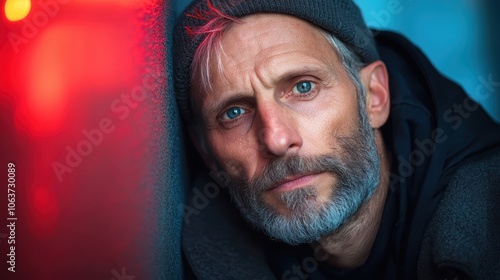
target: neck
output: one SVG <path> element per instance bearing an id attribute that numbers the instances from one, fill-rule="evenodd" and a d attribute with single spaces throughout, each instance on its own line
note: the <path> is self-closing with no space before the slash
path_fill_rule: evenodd
<path id="1" fill-rule="evenodd" d="M 381 161 L 381 179 L 379 185 L 369 200 L 366 201 L 352 218 L 339 229 L 311 244 L 314 248 L 326 254 L 326 262 L 335 267 L 348 270 L 358 267 L 364 264 L 369 255 L 377 234 L 382 216 L 389 185 L 390 162 L 380 134 L 376 132 L 376 142 L 380 152 L 379 154 Z"/>

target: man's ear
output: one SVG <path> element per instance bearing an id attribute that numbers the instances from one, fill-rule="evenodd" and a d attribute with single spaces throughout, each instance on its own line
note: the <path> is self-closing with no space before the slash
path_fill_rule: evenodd
<path id="1" fill-rule="evenodd" d="M 366 109 L 372 128 L 377 129 L 384 125 L 388 118 L 390 110 L 390 97 L 388 75 L 386 67 L 382 61 L 378 60 L 362 68 L 360 72 L 360 78 L 366 90 Z"/>
<path id="2" fill-rule="evenodd" d="M 200 126 L 199 125 L 189 124 L 188 127 L 188 132 L 192 142 L 197 150 L 201 156 L 204 162 L 208 167 L 208 168 L 212 170 L 216 170 L 217 165 L 215 159 L 211 155 L 207 143 L 206 138 Z"/>

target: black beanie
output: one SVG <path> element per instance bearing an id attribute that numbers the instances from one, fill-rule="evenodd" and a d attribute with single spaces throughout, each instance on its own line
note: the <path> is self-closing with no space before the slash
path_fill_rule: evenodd
<path id="1" fill-rule="evenodd" d="M 177 22 L 174 33 L 174 77 L 176 97 L 182 117 L 187 120 L 191 117 L 189 94 L 191 83 L 191 66 L 197 47 L 207 35 L 195 36 L 188 33 L 186 27 L 193 28 L 204 26 L 210 19 L 210 15 L 208 5 L 210 4 L 223 13 L 229 16 L 238 18 L 257 13 L 278 13 L 291 15 L 308 21 L 324 29 L 346 44 L 351 50 L 359 56 L 363 63 L 371 63 L 379 58 L 371 32 L 365 24 L 359 9 L 352 0 L 208 0 L 194 0 L 181 15 Z M 200 14 L 204 17 L 195 16 Z"/>

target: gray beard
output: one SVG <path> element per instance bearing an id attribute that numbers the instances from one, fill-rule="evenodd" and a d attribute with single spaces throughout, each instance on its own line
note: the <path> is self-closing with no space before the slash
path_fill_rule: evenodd
<path id="1" fill-rule="evenodd" d="M 264 231 L 267 235 L 292 245 L 312 242 L 336 231 L 365 204 L 374 192 L 380 182 L 380 160 L 377 150 L 374 132 L 370 125 L 365 110 L 359 110 L 360 116 L 357 129 L 352 137 L 337 137 L 342 152 L 340 156 L 332 155 L 323 155 L 314 157 L 294 155 L 284 158 L 279 158 L 273 161 L 263 170 L 262 175 L 249 181 L 239 177 L 230 177 L 233 184 L 229 189 L 232 199 L 239 209 L 243 217 L 252 225 Z M 299 174 L 329 172 L 338 178 L 337 185 L 326 203 L 320 204 L 316 188 L 309 186 L 280 194 L 280 199 L 289 211 L 289 215 L 282 215 L 263 200 L 262 194 L 275 184 L 290 176 Z"/>

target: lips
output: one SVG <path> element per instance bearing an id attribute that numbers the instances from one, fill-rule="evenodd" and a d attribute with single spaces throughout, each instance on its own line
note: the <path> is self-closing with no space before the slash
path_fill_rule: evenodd
<path id="1" fill-rule="evenodd" d="M 300 174 L 292 176 L 290 176 L 272 186 L 269 190 L 270 191 L 288 191 L 302 187 L 307 185 L 311 183 L 320 173 L 311 173 L 307 174 Z"/>

